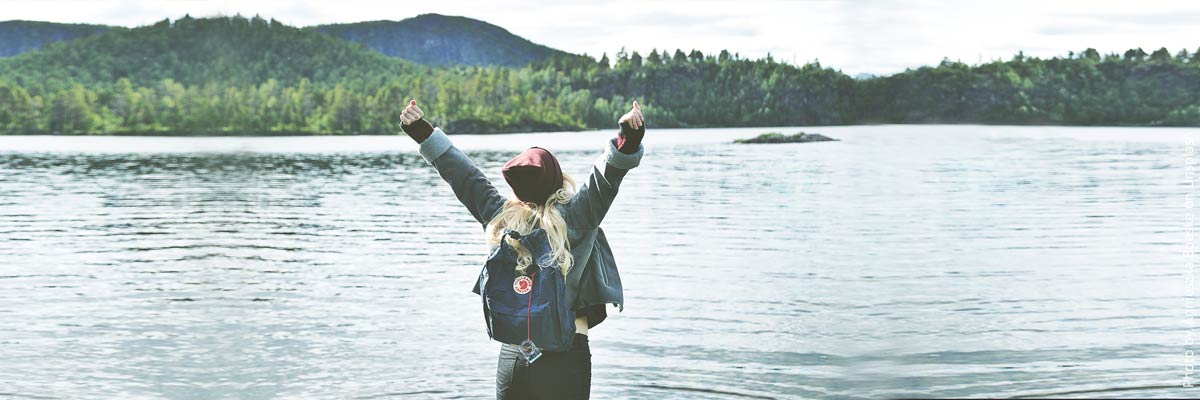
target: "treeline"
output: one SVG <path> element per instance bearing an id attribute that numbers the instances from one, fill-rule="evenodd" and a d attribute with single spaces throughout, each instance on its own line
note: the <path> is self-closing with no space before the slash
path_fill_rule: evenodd
<path id="1" fill-rule="evenodd" d="M 1067 58 L 1037 59 L 1018 54 L 1010 60 L 974 66 L 945 60 L 936 67 L 926 67 L 886 77 L 862 81 L 857 87 L 856 98 L 857 120 L 861 122 L 1108 125 L 1200 126 L 1200 50 L 1191 54 L 1185 49 L 1173 54 L 1164 47 L 1148 54 L 1141 49 L 1133 49 L 1121 54 L 1102 55 L 1094 49 L 1069 54 Z"/>
<path id="2" fill-rule="evenodd" d="M 1018 55 L 1012 59 L 973 66 L 950 61 L 881 78 L 857 80 L 816 63 L 797 66 L 765 58 L 752 61 L 728 52 L 707 55 L 697 51 L 617 52 L 613 58 L 555 57 L 521 67 L 431 67 L 387 57 L 338 38 L 260 18 L 223 17 L 198 19 L 186 18 L 128 30 L 116 30 L 0 60 L 0 134 L 398 134 L 399 113 L 408 98 L 417 98 L 435 123 L 454 133 L 483 133 L 610 128 L 632 99 L 640 99 L 652 127 L 823 125 L 865 123 L 970 123 L 1124 125 L 1200 125 L 1200 60 L 1195 53 L 1132 50 L 1122 55 L 1101 55 L 1094 50 L 1046 60 Z"/>
<path id="3" fill-rule="evenodd" d="M 153 85 L 136 85 L 123 77 L 114 85 L 96 89 L 78 83 L 50 92 L 38 93 L 0 79 L 0 134 L 166 134 L 170 135 L 319 134 L 399 134 L 399 114 L 408 99 L 419 98 L 433 123 L 455 133 L 486 133 L 531 131 L 576 130 L 611 125 L 627 106 L 623 101 L 594 100 L 584 92 L 565 91 L 563 96 L 543 96 L 529 90 L 532 70 L 488 69 L 466 78 L 443 80 L 408 77 L 397 78 L 375 89 L 317 85 L 304 78 L 295 86 L 288 86 L 271 79 L 262 84 L 245 86 L 214 83 L 188 86 L 167 78 Z M 497 85 L 486 91 L 472 89 L 483 82 Z M 446 72 L 433 76 L 445 78 Z"/>

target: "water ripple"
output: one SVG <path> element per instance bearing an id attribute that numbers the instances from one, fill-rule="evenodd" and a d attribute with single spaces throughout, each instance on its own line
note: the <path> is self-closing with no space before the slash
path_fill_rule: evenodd
<path id="1" fill-rule="evenodd" d="M 759 129 L 662 130 L 647 139 L 648 157 L 629 176 L 604 224 L 622 271 L 627 307 L 592 332 L 594 397 L 674 399 L 1119 396 L 1184 397 L 1178 385 L 1183 336 L 1177 204 L 1186 189 L 1171 171 L 1183 171 L 1173 149 L 1195 130 L 945 126 L 821 127 L 842 142 L 813 145 L 737 146 L 727 143 Z M 0 244 L 0 396 L 24 398 L 478 398 L 493 394 L 497 344 L 488 341 L 479 320 L 478 298 L 469 291 L 486 250 L 479 227 L 404 138 L 86 138 L 0 138 Z M 579 180 L 596 158 L 599 132 L 573 134 L 454 137 L 491 178 L 514 152 L 534 143 L 549 147 Z"/>

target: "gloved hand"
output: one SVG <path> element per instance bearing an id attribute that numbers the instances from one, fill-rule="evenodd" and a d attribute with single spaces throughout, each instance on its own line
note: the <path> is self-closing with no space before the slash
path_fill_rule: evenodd
<path id="1" fill-rule="evenodd" d="M 433 126 L 423 119 L 423 112 L 417 104 L 415 100 L 410 100 L 409 104 L 403 111 L 401 115 L 402 128 L 407 135 L 418 143 L 422 142 L 432 134 L 434 129 Z"/>
<path id="2" fill-rule="evenodd" d="M 617 147 L 620 152 L 627 154 L 631 154 L 636 153 L 643 138 L 645 133 L 644 117 L 638 102 L 634 101 L 631 110 L 622 116 L 618 121 L 621 129 L 617 141 Z"/>

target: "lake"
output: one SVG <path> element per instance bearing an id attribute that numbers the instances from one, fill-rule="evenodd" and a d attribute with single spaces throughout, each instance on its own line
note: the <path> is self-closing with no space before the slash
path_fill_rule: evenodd
<path id="1" fill-rule="evenodd" d="M 649 130 L 643 166 L 631 172 L 603 224 L 622 272 L 627 308 L 592 330 L 593 398 L 670 399 L 955 397 L 968 396 L 1183 397 L 1197 394 L 1182 387 L 1189 345 L 1186 296 L 1196 294 L 1183 256 L 1187 216 L 1184 145 L 1200 138 L 1200 129 L 961 126 L 786 127 L 841 138 L 840 142 L 738 146 L 729 142 L 773 129 Z M 499 346 L 485 334 L 478 297 L 469 291 L 487 252 L 480 229 L 407 137 L 168 138 L 154 137 L 0 137 L 0 398 L 234 399 L 301 398 L 491 398 Z M 544 146 L 559 155 L 565 171 L 581 180 L 612 131 L 451 137 L 508 193 L 498 169 L 509 157 L 530 145 Z"/>

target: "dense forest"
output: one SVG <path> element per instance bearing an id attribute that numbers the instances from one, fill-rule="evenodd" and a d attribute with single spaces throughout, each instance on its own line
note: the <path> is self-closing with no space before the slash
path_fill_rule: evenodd
<path id="1" fill-rule="evenodd" d="M 1173 54 L 1165 47 L 1148 54 L 1141 49 L 1128 50 L 1123 55 L 1113 54 L 1103 55 L 1091 48 L 1079 53 L 1070 52 L 1066 58 L 1038 59 L 1018 54 L 1010 60 L 974 66 L 945 60 L 936 67 L 926 67 L 882 78 L 866 80 L 857 85 L 856 102 L 859 122 L 1110 125 L 1200 126 L 1200 49 L 1191 54 L 1185 49 Z"/>
<path id="2" fill-rule="evenodd" d="M 430 66 L 387 56 L 320 30 L 295 28 L 270 19 L 237 17 L 185 18 L 132 29 L 117 29 L 0 60 L 0 134 L 398 134 L 399 113 L 407 99 L 418 98 L 433 122 L 456 134 L 610 128 L 631 99 L 640 99 L 651 127 L 816 125 L 870 123 L 967 123 L 1200 126 L 1200 55 L 1160 49 L 1149 54 L 1140 49 L 1104 56 L 1092 49 L 1046 60 L 1017 55 L 1011 59 L 974 66 L 950 61 L 889 76 L 859 80 L 816 63 L 798 66 L 767 59 L 748 60 L 726 51 L 716 54 L 655 50 L 646 55 L 623 51 L 597 59 L 572 55 L 550 56 L 520 67 L 488 66 Z"/>

